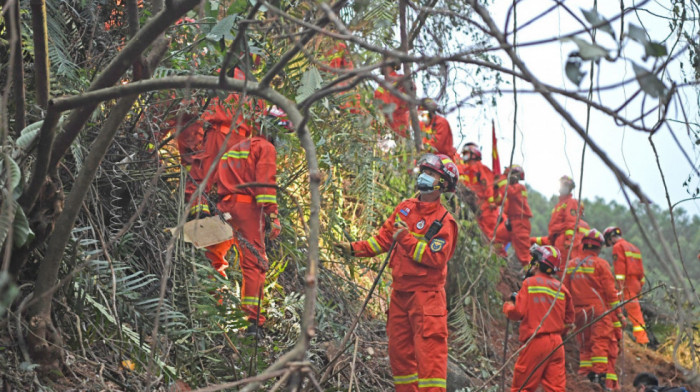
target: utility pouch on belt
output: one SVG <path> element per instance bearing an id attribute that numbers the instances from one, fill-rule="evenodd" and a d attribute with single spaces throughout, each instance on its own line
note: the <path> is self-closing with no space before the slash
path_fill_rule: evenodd
<path id="1" fill-rule="evenodd" d="M 441 217 L 439 221 L 437 220 L 432 222 L 425 234 L 424 237 L 427 242 L 429 242 L 440 230 L 443 227 L 442 222 L 447 214 L 447 210 L 444 215 Z"/>

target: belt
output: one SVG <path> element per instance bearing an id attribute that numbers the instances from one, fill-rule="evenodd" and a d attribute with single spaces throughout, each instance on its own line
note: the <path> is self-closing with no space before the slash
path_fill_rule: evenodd
<path id="1" fill-rule="evenodd" d="M 245 203 L 252 204 L 254 200 L 253 196 L 245 194 L 228 194 L 222 198 L 222 200 L 227 202 L 231 201 L 239 203 Z"/>

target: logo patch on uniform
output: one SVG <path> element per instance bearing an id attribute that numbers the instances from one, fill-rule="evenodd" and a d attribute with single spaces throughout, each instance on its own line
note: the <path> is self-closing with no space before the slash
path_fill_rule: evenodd
<path id="1" fill-rule="evenodd" d="M 405 209 L 401 209 L 400 212 L 402 215 L 407 216 L 408 216 L 408 215 L 410 211 L 410 209 L 406 208 Z"/>
<path id="2" fill-rule="evenodd" d="M 431 251 L 435 252 L 439 252 L 444 246 L 446 242 L 444 239 L 438 238 L 436 238 L 431 241 L 430 246 Z"/>
<path id="3" fill-rule="evenodd" d="M 426 220 L 422 219 L 416 224 L 416 228 L 419 230 L 423 229 L 424 225 L 425 225 L 425 221 Z"/>
<path id="4" fill-rule="evenodd" d="M 571 208 L 570 213 L 572 216 L 576 216 L 577 215 L 577 211 L 574 209 L 572 209 Z"/>
<path id="5" fill-rule="evenodd" d="M 616 261 L 618 257 L 617 254 L 613 254 L 613 261 Z"/>

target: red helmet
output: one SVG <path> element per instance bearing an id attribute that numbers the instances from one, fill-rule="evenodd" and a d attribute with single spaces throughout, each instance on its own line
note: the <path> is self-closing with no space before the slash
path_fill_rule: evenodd
<path id="1" fill-rule="evenodd" d="M 570 177 L 566 175 L 564 175 L 559 180 L 561 184 L 565 185 L 571 189 L 573 189 L 575 188 L 575 184 L 574 180 Z"/>
<path id="2" fill-rule="evenodd" d="M 467 154 L 467 152 L 470 156 L 469 160 L 479 160 L 479 162 L 482 158 L 482 154 L 480 150 L 476 144 L 472 143 L 465 145 L 462 149 L 462 154 Z"/>
<path id="3" fill-rule="evenodd" d="M 554 272 L 559 271 L 561 264 L 561 253 L 553 246 L 550 245 L 540 246 L 540 248 L 542 255 L 541 259 L 539 261 L 544 264 L 551 268 Z"/>
<path id="4" fill-rule="evenodd" d="M 610 240 L 612 236 L 620 236 L 622 235 L 621 230 L 619 227 L 614 226 L 610 226 L 605 229 L 603 233 L 604 238 L 606 246 L 610 246 Z"/>
<path id="5" fill-rule="evenodd" d="M 589 230 L 587 234 L 582 238 L 582 244 L 587 245 L 593 247 L 600 248 L 604 245 L 605 240 L 602 234 L 594 228 Z"/>
<path id="6" fill-rule="evenodd" d="M 432 170 L 438 173 L 447 183 L 443 188 L 446 192 L 455 192 L 455 187 L 459 177 L 459 172 L 457 167 L 451 159 L 447 155 L 441 154 L 425 154 L 420 159 L 418 163 L 421 170 L 428 169 Z"/>
<path id="7" fill-rule="evenodd" d="M 520 180 L 524 180 L 524 176 L 525 174 L 523 168 L 519 165 L 514 164 L 512 165 L 511 165 L 508 171 L 510 173 L 516 174 L 520 179 Z"/>

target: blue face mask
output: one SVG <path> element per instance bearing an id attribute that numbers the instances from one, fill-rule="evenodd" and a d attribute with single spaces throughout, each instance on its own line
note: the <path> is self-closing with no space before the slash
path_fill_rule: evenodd
<path id="1" fill-rule="evenodd" d="M 426 173 L 421 173 L 418 177 L 416 182 L 416 186 L 418 190 L 422 193 L 429 193 L 435 190 L 434 188 L 435 180 L 433 177 Z"/>

